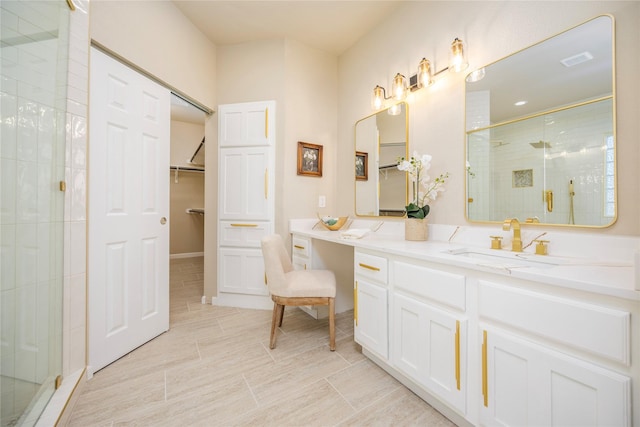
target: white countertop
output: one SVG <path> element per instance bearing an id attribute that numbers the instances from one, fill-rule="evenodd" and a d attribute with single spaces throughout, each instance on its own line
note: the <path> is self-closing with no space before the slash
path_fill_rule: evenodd
<path id="1" fill-rule="evenodd" d="M 299 235 L 350 246 L 378 251 L 394 255 L 481 271 L 573 289 L 632 300 L 640 301 L 640 291 L 636 289 L 637 274 L 634 257 L 638 258 L 640 240 L 636 238 L 603 236 L 592 236 L 553 231 L 545 232 L 539 228 L 528 230 L 522 229 L 522 239 L 526 250 L 521 253 L 514 253 L 507 249 L 499 250 L 487 249 L 490 234 L 505 235 L 504 247 L 510 248 L 509 233 L 480 227 L 460 227 L 429 224 L 429 240 L 423 242 L 405 241 L 403 221 L 384 221 L 357 219 L 341 231 L 330 231 L 319 225 L 317 219 L 290 220 L 290 232 Z M 527 244 L 543 232 L 550 242 L 549 256 L 534 254 L 534 245 Z M 342 232 L 349 230 L 369 230 L 364 237 L 357 239 L 345 239 Z M 456 251 L 464 253 L 456 256 Z"/>

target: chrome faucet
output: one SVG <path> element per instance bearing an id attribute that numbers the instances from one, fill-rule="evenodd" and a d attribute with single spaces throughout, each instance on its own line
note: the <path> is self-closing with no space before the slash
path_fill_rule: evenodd
<path id="1" fill-rule="evenodd" d="M 512 227 L 513 229 L 512 251 L 517 252 L 522 252 L 522 248 L 521 231 L 520 224 L 517 218 L 509 218 L 504 221 L 503 226 L 503 231 L 509 231 Z"/>

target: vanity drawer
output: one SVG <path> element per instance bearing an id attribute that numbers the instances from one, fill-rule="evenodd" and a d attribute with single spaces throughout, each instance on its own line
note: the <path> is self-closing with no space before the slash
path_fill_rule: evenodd
<path id="1" fill-rule="evenodd" d="M 388 280 L 388 262 L 386 258 L 356 251 L 354 258 L 354 272 L 357 277 L 367 278 L 386 285 Z"/>
<path id="2" fill-rule="evenodd" d="M 450 273 L 418 265 L 395 261 L 393 268 L 393 277 L 391 280 L 395 289 L 404 291 L 415 295 L 425 299 L 434 301 L 464 311 L 466 310 L 466 279 L 464 275 Z"/>
<path id="3" fill-rule="evenodd" d="M 272 233 L 271 228 L 271 224 L 266 222 L 236 221 L 221 221 L 219 235 L 220 246 L 239 247 L 245 247 L 260 248 L 262 237 Z"/>
<path id="4" fill-rule="evenodd" d="M 311 251 L 311 239 L 305 237 L 295 236 L 295 234 L 292 238 L 292 257 L 300 257 L 309 258 Z"/>
<path id="5" fill-rule="evenodd" d="M 481 318 L 494 320 L 510 326 L 565 345 L 571 346 L 628 366 L 630 362 L 630 312 L 618 310 L 531 291 L 515 288 L 481 280 L 479 284 L 479 314 Z"/>

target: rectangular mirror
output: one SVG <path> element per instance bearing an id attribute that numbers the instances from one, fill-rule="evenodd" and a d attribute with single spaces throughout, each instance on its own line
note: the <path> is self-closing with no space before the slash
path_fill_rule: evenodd
<path id="1" fill-rule="evenodd" d="M 614 56 L 613 19 L 609 16 L 600 16 L 469 74 L 466 80 L 466 159 L 467 163 L 466 214 L 470 221 L 486 222 L 501 221 L 510 217 L 548 224 L 605 227 L 616 221 L 616 204 Z"/>
<path id="2" fill-rule="evenodd" d="M 359 216 L 404 216 L 404 208 L 407 203 L 407 180 L 406 173 L 397 169 L 397 157 L 407 157 L 408 142 L 408 119 L 407 104 L 402 102 L 357 121 L 355 126 L 355 213 Z"/>

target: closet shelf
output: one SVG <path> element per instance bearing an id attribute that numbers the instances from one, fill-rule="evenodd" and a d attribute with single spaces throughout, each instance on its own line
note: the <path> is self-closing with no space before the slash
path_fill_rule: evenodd
<path id="1" fill-rule="evenodd" d="M 189 208 L 184 211 L 188 214 L 196 214 L 203 215 L 205 214 L 205 210 L 202 208 Z"/>
<path id="2" fill-rule="evenodd" d="M 201 173 L 205 172 L 205 168 L 204 167 L 190 166 L 180 166 L 170 165 L 170 170 L 186 172 L 201 172 Z"/>

